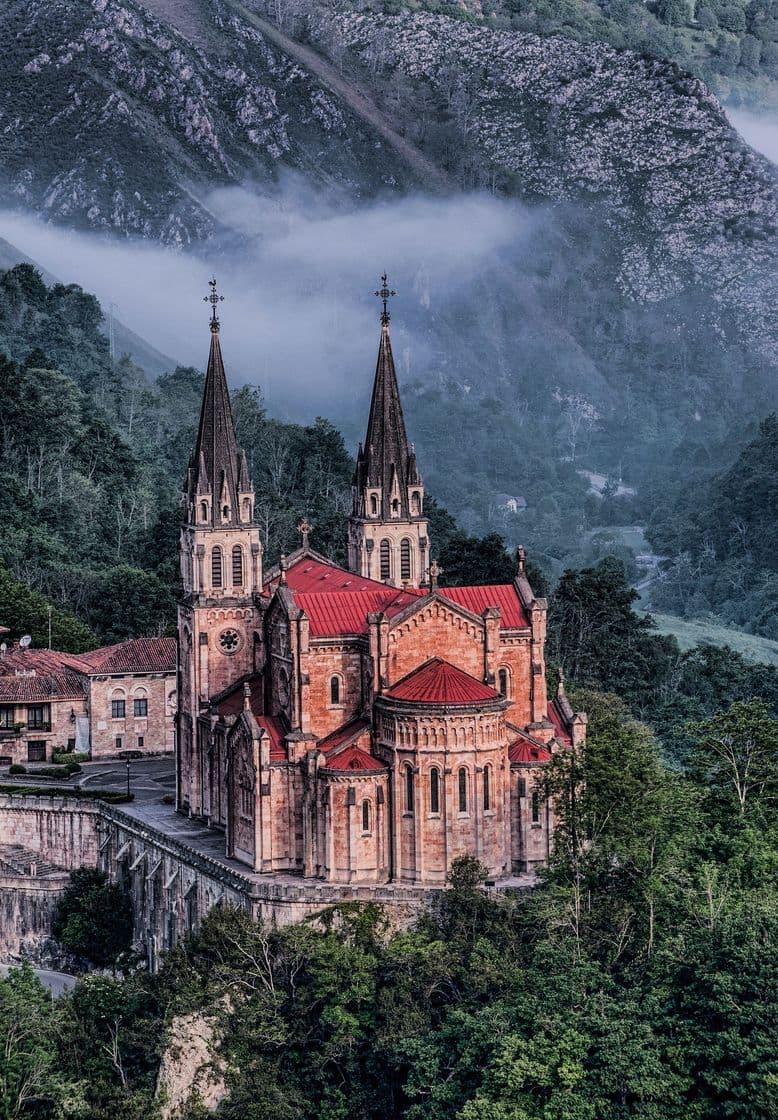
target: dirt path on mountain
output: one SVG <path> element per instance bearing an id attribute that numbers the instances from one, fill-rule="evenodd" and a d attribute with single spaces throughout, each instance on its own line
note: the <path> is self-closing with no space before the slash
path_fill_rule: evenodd
<path id="1" fill-rule="evenodd" d="M 362 120 L 380 136 L 428 188 L 452 191 L 457 187 L 444 172 L 425 157 L 420 151 L 397 132 L 371 100 L 357 87 L 343 78 L 334 67 L 313 50 L 290 38 L 274 24 L 234 0 L 227 0 L 245 21 L 259 30 L 264 37 L 315 75 L 321 83 L 344 102 Z"/>
<path id="2" fill-rule="evenodd" d="M 340 75 L 337 69 L 312 49 L 295 41 L 269 20 L 247 8 L 237 0 L 226 1 L 245 22 L 256 29 L 272 44 L 317 77 L 320 82 L 378 135 L 414 174 L 426 188 L 438 191 L 457 191 L 457 185 L 448 176 L 394 129 L 385 116 L 364 92 Z M 143 4 L 153 15 L 174 27 L 199 47 L 221 54 L 226 52 L 217 32 L 204 14 L 202 0 L 142 0 Z"/>

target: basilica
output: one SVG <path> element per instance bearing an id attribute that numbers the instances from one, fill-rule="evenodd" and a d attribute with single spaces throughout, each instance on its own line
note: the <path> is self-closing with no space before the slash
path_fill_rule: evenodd
<path id="1" fill-rule="evenodd" d="M 263 545 L 254 516 L 255 495 L 245 453 L 238 445 L 222 355 L 215 285 L 212 281 L 210 350 L 198 435 L 187 473 L 180 554 L 183 589 L 178 615 L 177 809 L 225 833 L 226 855 L 267 876 L 295 874 L 336 883 L 442 885 L 457 856 L 477 856 L 495 881 L 536 867 L 548 859 L 554 826 L 553 811 L 543 795 L 542 774 L 553 754 L 583 740 L 586 716 L 573 711 L 562 689 L 548 700 L 545 665 L 546 601 L 534 596 L 519 548 L 514 581 L 508 584 L 439 587 L 440 574 L 424 511 L 424 487 L 414 449 L 408 442 L 392 352 L 385 276 L 378 356 L 365 440 L 359 448 L 346 536 L 348 567 L 338 567 L 309 545 L 310 525 L 301 522 L 301 547 L 270 570 L 263 569 Z"/>

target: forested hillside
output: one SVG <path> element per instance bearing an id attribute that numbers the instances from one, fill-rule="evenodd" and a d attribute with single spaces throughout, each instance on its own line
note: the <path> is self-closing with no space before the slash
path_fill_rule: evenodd
<path id="1" fill-rule="evenodd" d="M 0 515 L 3 523 L 0 560 L 20 582 L 81 619 L 105 640 L 163 632 L 173 625 L 176 592 L 180 486 L 193 444 L 204 376 L 197 370 L 178 368 L 152 384 L 127 359 L 111 364 L 107 340 L 98 330 L 102 313 L 96 300 L 74 285 L 47 288 L 32 267 L 25 264 L 0 274 Z M 353 467 L 339 433 L 324 419 L 308 427 L 279 423 L 266 416 L 258 389 L 244 388 L 234 395 L 235 414 L 250 460 L 258 495 L 257 511 L 267 540 L 269 562 L 298 542 L 295 525 L 304 512 L 315 521 L 317 545 L 338 555 L 342 547 L 342 517 Z M 15 628 L 43 630 L 45 600 L 24 598 L 29 614 L 21 606 L 8 617 Z M 65 638 L 71 648 L 79 637 Z"/>
<path id="2" fill-rule="evenodd" d="M 47 630 L 47 605 L 54 604 L 53 642 L 73 651 L 94 644 L 95 633 L 106 641 L 170 631 L 174 624 L 178 579 L 179 494 L 194 440 L 203 387 L 203 373 L 181 366 L 151 383 L 126 357 L 113 364 L 99 327 L 102 314 L 97 300 L 75 285 L 47 287 L 31 265 L 21 265 L 0 274 L 0 484 L 2 620 L 16 638 L 29 630 L 40 644 Z M 265 544 L 267 565 L 299 545 L 298 522 L 304 514 L 313 522 L 313 545 L 335 560 L 343 561 L 354 464 L 337 429 L 323 417 L 306 426 L 284 423 L 267 415 L 259 387 L 244 386 L 232 394 L 239 439 L 246 450 L 257 496 L 256 511 Z M 500 537 L 493 535 L 482 541 L 466 536 L 451 516 L 431 499 L 429 511 L 437 552 L 452 583 L 510 578 L 513 568 Z M 209 340 L 203 328 L 204 355 Z"/>
<path id="3" fill-rule="evenodd" d="M 675 502 L 660 504 L 649 521 L 649 535 L 656 550 L 670 558 L 652 596 L 655 606 L 682 615 L 699 618 L 712 613 L 753 633 L 778 638 L 778 447 L 778 418 L 774 413 L 761 423 L 757 437 L 746 446 L 726 472 L 716 473 L 702 486 L 685 489 Z"/>

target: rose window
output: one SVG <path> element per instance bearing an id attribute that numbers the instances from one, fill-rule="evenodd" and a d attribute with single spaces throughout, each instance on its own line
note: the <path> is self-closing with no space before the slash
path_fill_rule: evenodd
<path id="1" fill-rule="evenodd" d="M 240 644 L 240 637 L 237 631 L 233 629 L 226 629 L 219 635 L 219 645 L 223 652 L 228 653 L 236 652 Z"/>

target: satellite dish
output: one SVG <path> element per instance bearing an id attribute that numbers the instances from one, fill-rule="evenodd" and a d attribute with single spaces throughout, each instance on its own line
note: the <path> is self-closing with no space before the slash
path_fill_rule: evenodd
<path id="1" fill-rule="evenodd" d="M 20 638 L 19 645 L 21 649 L 27 649 L 32 643 L 32 637 L 29 635 L 25 635 Z"/>

